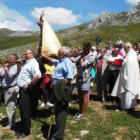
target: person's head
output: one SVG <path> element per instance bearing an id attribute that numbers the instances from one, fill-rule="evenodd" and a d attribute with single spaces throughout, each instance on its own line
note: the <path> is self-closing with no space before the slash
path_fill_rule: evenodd
<path id="1" fill-rule="evenodd" d="M 132 47 L 131 43 L 130 42 L 126 42 L 124 46 L 124 49 L 126 53 L 128 53 Z"/>
<path id="2" fill-rule="evenodd" d="M 135 43 L 134 42 L 133 46 L 132 46 L 135 51 L 137 51 L 137 45 L 139 44 Z"/>
<path id="3" fill-rule="evenodd" d="M 100 53 L 101 48 L 99 46 L 97 49 L 97 53 Z"/>
<path id="4" fill-rule="evenodd" d="M 91 48 L 91 44 L 89 42 L 85 41 L 83 43 L 83 50 L 86 55 L 90 53 Z"/>
<path id="5" fill-rule="evenodd" d="M 28 60 L 34 58 L 35 53 L 34 52 L 33 50 L 27 49 L 24 54 L 27 61 Z"/>
<path id="6" fill-rule="evenodd" d="M 117 56 L 119 53 L 119 47 L 116 46 L 116 48 L 115 46 L 113 51 L 115 56 Z"/>
<path id="7" fill-rule="evenodd" d="M 13 63 L 17 62 L 18 58 L 19 57 L 15 54 L 11 54 L 8 59 L 9 63 Z"/>
<path id="8" fill-rule="evenodd" d="M 96 51 L 96 47 L 94 46 L 91 48 L 92 52 Z"/>
<path id="9" fill-rule="evenodd" d="M 75 47 L 75 54 L 78 55 L 80 51 L 79 47 Z"/>
<path id="10" fill-rule="evenodd" d="M 105 49 L 107 48 L 101 48 L 100 52 L 101 56 L 104 56 L 105 55 L 107 50 Z"/>
<path id="11" fill-rule="evenodd" d="M 69 57 L 71 53 L 70 54 L 70 49 L 67 48 L 69 47 L 64 46 L 62 47 L 58 50 L 58 56 L 59 60 L 60 60 L 66 57 Z"/>

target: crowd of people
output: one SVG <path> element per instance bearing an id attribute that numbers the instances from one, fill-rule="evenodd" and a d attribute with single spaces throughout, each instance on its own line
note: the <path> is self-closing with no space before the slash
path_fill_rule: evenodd
<path id="1" fill-rule="evenodd" d="M 55 119 L 56 123 L 55 132 L 53 135 L 52 140 L 63 140 L 66 122 L 69 104 L 72 99 L 72 90 L 76 88 L 78 92 L 79 110 L 75 115 L 74 118 L 77 121 L 84 119 L 86 115 L 86 111 L 90 97 L 90 88 L 95 80 L 97 84 L 97 93 L 98 101 L 103 102 L 110 101 L 108 102 L 116 103 L 124 110 L 129 110 L 135 108 L 140 97 L 140 72 L 139 74 L 140 66 L 140 42 L 134 47 L 128 42 L 124 43 L 120 37 L 112 47 L 111 40 L 112 39 L 108 39 L 108 44 L 100 48 L 101 39 L 98 37 L 96 40 L 97 47 L 90 45 L 92 44 L 84 40 L 82 48 L 76 47 L 75 46 L 74 51 L 70 48 L 64 46 L 59 49 L 58 52 L 57 58 L 53 58 L 48 56 L 44 53 L 42 54 L 41 58 L 37 59 L 33 50 L 27 49 L 24 54 L 25 58 L 25 61 L 20 60 L 16 54 L 11 54 L 8 58 L 8 62 L 5 63 L 3 67 L 1 65 L 0 72 L 0 93 L 4 98 L 6 110 L 8 121 L 6 125 L 3 129 L 9 129 L 16 130 L 15 118 L 16 106 L 17 102 L 17 98 L 19 98 L 19 106 L 21 121 L 21 126 L 19 131 L 16 131 L 16 138 L 23 138 L 31 134 L 31 118 L 36 117 L 38 104 L 38 100 L 41 99 L 40 94 L 44 95 L 43 96 L 43 104 L 41 104 L 42 107 L 46 105 L 54 107 L 55 113 Z"/>

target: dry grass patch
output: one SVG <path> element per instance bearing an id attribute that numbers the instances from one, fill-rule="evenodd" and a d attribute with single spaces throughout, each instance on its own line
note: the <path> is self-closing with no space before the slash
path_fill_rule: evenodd
<path id="1" fill-rule="evenodd" d="M 93 108 L 93 109 L 97 114 L 99 116 L 104 120 L 106 120 L 108 117 L 109 116 L 108 112 L 109 114 L 108 110 L 104 110 L 103 108 L 103 104 L 100 102 L 92 102 L 92 107 L 91 105 L 89 106 Z"/>
<path id="2" fill-rule="evenodd" d="M 123 126 L 119 126 L 116 128 L 118 131 L 119 132 L 115 132 L 111 134 L 115 139 L 116 140 L 123 140 L 123 134 L 124 132 L 128 132 L 129 131 L 129 127 L 125 126 L 127 127 Z"/>

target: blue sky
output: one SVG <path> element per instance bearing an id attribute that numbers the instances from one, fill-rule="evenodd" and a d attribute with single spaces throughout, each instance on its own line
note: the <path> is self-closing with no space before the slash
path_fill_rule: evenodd
<path id="1" fill-rule="evenodd" d="M 102 14 L 102 12 L 117 12 L 128 11 L 131 7 L 132 6 L 137 4 L 140 0 L 0 0 L 0 28 L 9 28 L 13 30 L 39 30 L 39 28 L 36 23 L 43 9 L 45 16 L 46 20 L 51 24 L 52 28 L 56 30 L 74 26 L 77 25 L 93 20 L 95 20 L 98 16 Z"/>

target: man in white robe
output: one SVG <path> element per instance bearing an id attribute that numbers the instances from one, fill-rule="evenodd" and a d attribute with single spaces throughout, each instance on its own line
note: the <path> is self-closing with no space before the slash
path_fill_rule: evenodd
<path id="1" fill-rule="evenodd" d="M 124 49 L 126 53 L 126 55 L 123 61 L 123 65 L 120 71 L 120 73 L 118 77 L 114 87 L 111 95 L 115 97 L 116 96 L 120 96 L 121 100 L 121 108 L 126 110 L 127 109 L 132 109 L 136 107 L 137 103 L 137 99 L 139 91 L 139 80 L 138 82 L 139 74 L 139 68 L 137 58 L 136 52 L 132 49 L 132 45 L 128 42 L 127 42 L 124 47 Z"/>

